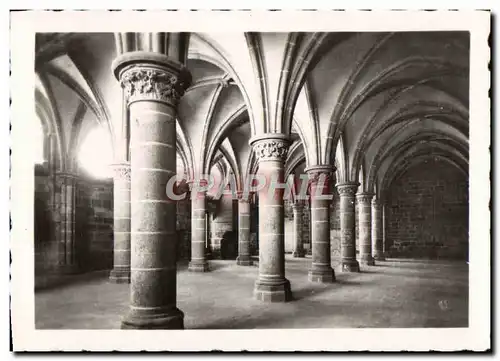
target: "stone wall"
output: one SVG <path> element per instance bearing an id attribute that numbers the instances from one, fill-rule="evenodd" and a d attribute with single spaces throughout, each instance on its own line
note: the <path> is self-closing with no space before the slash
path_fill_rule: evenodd
<path id="1" fill-rule="evenodd" d="M 77 245 L 81 249 L 77 250 L 77 255 L 79 268 L 83 271 L 88 271 L 110 269 L 113 267 L 113 183 L 111 180 L 105 181 L 91 180 L 87 180 L 85 186 L 83 181 L 80 184 L 77 201 L 77 225 L 76 229 L 83 231 L 83 235 L 77 236 Z"/>
<path id="2" fill-rule="evenodd" d="M 191 201 L 189 196 L 184 199 L 177 202 L 177 222 L 176 226 L 178 247 L 178 260 L 190 260 L 191 254 Z"/>
<path id="3" fill-rule="evenodd" d="M 452 166 L 442 161 L 430 161 L 410 169 L 392 184 L 387 194 L 386 217 L 386 243 L 385 248 L 390 257 L 430 258 L 435 259 L 449 258 L 460 259 L 466 259 L 468 255 L 468 181 L 462 173 Z"/>
<path id="4" fill-rule="evenodd" d="M 294 249 L 294 226 L 293 211 L 292 202 L 289 200 L 284 200 L 284 217 L 285 249 L 285 253 L 292 253 Z"/>
<path id="5" fill-rule="evenodd" d="M 79 273 L 112 268 L 113 252 L 113 188 L 112 181 L 97 181 L 77 176 L 74 185 L 74 235 L 66 238 L 72 240 L 72 244 L 63 242 L 59 239 L 63 233 L 61 198 L 58 192 L 54 176 L 49 174 L 48 170 L 38 166 L 35 170 L 35 191 L 34 196 L 35 208 L 34 212 L 35 288 L 45 287 L 60 283 L 70 273 Z M 68 260 L 72 260 L 71 269 L 62 267 Z"/>
<path id="6" fill-rule="evenodd" d="M 336 267 L 340 265 L 341 261 L 341 245 L 340 218 L 340 196 L 336 190 L 332 190 L 333 195 L 333 199 L 330 205 L 330 231 L 331 253 L 331 263 L 332 267 Z"/>
<path id="7" fill-rule="evenodd" d="M 220 199 L 215 201 L 216 206 L 211 216 L 210 227 L 210 234 L 212 253 L 213 258 L 232 258 L 236 259 L 237 253 L 237 246 L 238 242 L 237 237 L 237 230 L 234 229 L 233 224 L 233 198 L 229 195 L 223 195 Z"/>
<path id="8" fill-rule="evenodd" d="M 284 202 L 285 220 L 284 218 L 285 226 L 285 253 L 293 253 L 295 245 L 294 244 L 294 227 L 293 210 L 292 203 L 286 199 Z M 311 246 L 310 243 L 310 211 L 308 202 L 305 202 L 302 212 L 302 240 L 304 248 L 307 253 Z"/>
<path id="9" fill-rule="evenodd" d="M 35 274 L 42 274 L 57 269 L 59 262 L 59 254 L 58 243 L 55 234 L 53 194 L 53 180 L 43 168 L 37 166 L 35 171 L 34 190 L 34 235 L 35 267 Z"/>

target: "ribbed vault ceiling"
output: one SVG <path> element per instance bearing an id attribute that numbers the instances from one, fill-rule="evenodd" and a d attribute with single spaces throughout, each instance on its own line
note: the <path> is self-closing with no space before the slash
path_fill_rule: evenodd
<path id="1" fill-rule="evenodd" d="M 178 111 L 178 152 L 179 172 L 192 176 L 215 169 L 224 174 L 234 173 L 240 183 L 256 166 L 248 141 L 254 135 L 265 132 L 282 132 L 291 134 L 292 145 L 286 165 L 288 175 L 307 165 L 336 164 L 338 180 L 357 180 L 363 168 L 363 187 L 368 191 L 384 188 L 395 170 L 405 169 L 429 157 L 444 159 L 463 171 L 468 171 L 468 136 L 469 42 L 468 33 L 454 32 L 420 32 L 418 33 L 226 33 L 190 34 L 186 64 L 193 77 L 192 84 L 182 99 Z M 58 34 L 45 33 L 36 35 L 36 109 L 46 132 L 55 135 L 59 168 L 72 170 L 78 145 L 91 128 L 105 126 L 116 149 L 122 143 L 124 111 L 122 91 L 111 70 L 111 64 L 117 53 L 117 35 L 110 33 L 80 33 Z"/>

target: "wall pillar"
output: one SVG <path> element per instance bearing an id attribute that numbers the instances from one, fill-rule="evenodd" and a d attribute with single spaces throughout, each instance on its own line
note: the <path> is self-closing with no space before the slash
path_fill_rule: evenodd
<path id="1" fill-rule="evenodd" d="M 130 283 L 130 192 L 130 164 L 127 162 L 113 165 L 114 172 L 113 207 L 113 226 L 114 238 L 113 261 L 113 269 L 110 273 L 110 281 L 114 283 Z"/>
<path id="2" fill-rule="evenodd" d="M 311 207 L 310 205 L 311 218 L 310 222 L 311 226 L 311 237 L 312 259 L 311 269 L 309 271 L 309 282 L 329 283 L 335 281 L 335 276 L 334 271 L 331 266 L 330 235 L 330 201 L 327 197 L 331 194 L 330 189 L 331 174 L 334 170 L 332 166 L 326 165 L 310 167 L 305 170 L 309 177 L 310 187 Z"/>
<path id="3" fill-rule="evenodd" d="M 374 261 L 372 255 L 371 230 L 372 232 L 371 222 L 372 218 L 371 209 L 371 202 L 374 194 L 366 193 L 361 193 L 356 195 L 357 202 L 359 211 L 359 220 L 358 224 L 359 228 L 360 259 L 362 264 L 371 266 L 374 265 Z"/>
<path id="4" fill-rule="evenodd" d="M 259 165 L 258 174 L 267 183 L 259 192 L 259 275 L 255 284 L 254 295 L 257 300 L 268 302 L 285 302 L 291 300 L 292 296 L 290 283 L 285 277 L 284 234 L 284 188 L 273 188 L 273 183 L 284 184 L 284 167 L 289 145 L 288 137 L 283 134 L 273 133 L 259 136 L 250 140 L 250 144 L 255 152 Z"/>
<path id="5" fill-rule="evenodd" d="M 246 196 L 246 198 L 244 194 L 239 193 L 238 196 L 239 197 L 238 202 L 238 251 L 237 264 L 243 266 L 249 266 L 254 264 L 251 259 L 250 250 L 250 196 Z"/>
<path id="6" fill-rule="evenodd" d="M 297 258 L 301 258 L 305 257 L 305 251 L 303 245 L 303 203 L 297 201 L 292 204 L 293 213 L 294 235 L 294 246 L 293 257 Z"/>
<path id="7" fill-rule="evenodd" d="M 355 197 L 356 191 L 359 185 L 358 183 L 341 183 L 337 185 L 337 189 L 340 196 L 340 216 L 341 238 L 341 256 L 342 272 L 359 272 L 359 264 L 356 259 L 355 230 Z"/>
<path id="8" fill-rule="evenodd" d="M 374 197 L 371 204 L 372 210 L 372 227 L 371 231 L 372 243 L 372 250 L 374 259 L 382 261 L 385 260 L 383 246 L 383 230 L 382 213 L 382 209 L 381 205 L 378 200 Z"/>
<path id="9" fill-rule="evenodd" d="M 122 328 L 141 329 L 182 329 L 184 315 L 176 306 L 176 202 L 167 198 L 166 187 L 168 180 L 176 174 L 176 111 L 178 102 L 190 82 L 190 75 L 180 63 L 171 60 L 163 54 L 138 51 L 121 54 L 113 63 L 114 72 L 124 89 L 129 108 L 131 130 L 130 158 L 131 176 L 131 267 L 130 308 L 122 322 Z"/>
<path id="10" fill-rule="evenodd" d="M 193 272 L 206 272 L 210 270 L 206 258 L 206 234 L 207 230 L 206 223 L 206 191 L 197 191 L 194 186 L 191 193 L 192 198 L 191 219 L 191 260 L 188 269 Z M 207 182 L 203 180 L 200 182 L 200 186 L 206 188 Z"/>
<path id="11" fill-rule="evenodd" d="M 75 227 L 76 219 L 75 214 L 76 206 L 76 189 L 77 179 L 75 175 L 67 173 L 56 173 L 55 178 L 56 185 L 55 190 L 55 200 L 54 204 L 56 208 L 55 227 L 56 238 L 58 246 L 59 260 L 57 268 L 57 272 L 63 274 L 71 274 L 78 271 L 75 242 Z"/>

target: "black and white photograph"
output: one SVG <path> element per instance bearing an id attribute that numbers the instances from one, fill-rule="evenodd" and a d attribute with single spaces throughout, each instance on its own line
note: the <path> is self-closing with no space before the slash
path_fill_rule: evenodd
<path id="1" fill-rule="evenodd" d="M 287 12 L 225 11 L 185 11 L 104 12 L 96 11 L 30 11 L 11 14 L 11 32 L 20 39 L 11 45 L 11 152 L 11 306 L 14 350 L 175 351 L 372 351 L 487 350 L 490 346 L 490 140 L 489 59 L 490 12 L 484 11 Z"/>

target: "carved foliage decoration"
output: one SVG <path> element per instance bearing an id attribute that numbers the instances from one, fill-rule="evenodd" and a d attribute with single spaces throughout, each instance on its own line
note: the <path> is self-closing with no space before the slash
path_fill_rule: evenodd
<path id="1" fill-rule="evenodd" d="M 367 206 L 370 205 L 373 197 L 373 194 L 368 194 L 364 193 L 362 194 L 358 194 L 356 197 L 359 204 Z"/>
<path id="2" fill-rule="evenodd" d="M 162 69 L 157 68 L 137 67 L 133 67 L 123 72 L 121 79 L 121 84 L 125 91 L 126 97 L 129 103 L 138 100 L 148 99 L 162 101 L 176 106 L 184 93 L 187 85 L 183 79 L 179 76 Z"/>
<path id="3" fill-rule="evenodd" d="M 278 159 L 284 161 L 286 160 L 288 149 L 288 144 L 287 142 L 275 139 L 270 139 L 268 140 L 262 140 L 254 144 L 254 150 L 256 155 L 259 160 Z"/>
<path id="4" fill-rule="evenodd" d="M 354 197 L 356 193 L 358 186 L 357 184 L 343 184 L 337 186 L 337 189 L 340 196 L 350 197 Z"/>
<path id="5" fill-rule="evenodd" d="M 127 164 L 117 164 L 119 165 L 114 165 L 113 169 L 114 173 L 114 178 L 118 180 L 125 180 L 130 182 L 130 166 Z"/>

